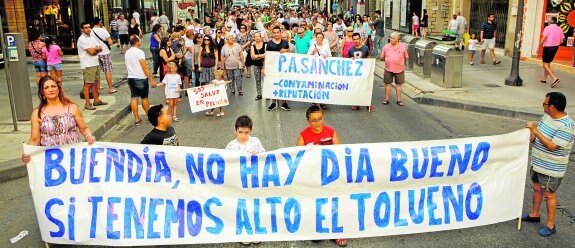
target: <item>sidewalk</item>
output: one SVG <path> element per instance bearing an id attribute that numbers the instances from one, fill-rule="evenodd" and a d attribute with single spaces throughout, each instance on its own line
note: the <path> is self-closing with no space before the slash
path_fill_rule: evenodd
<path id="1" fill-rule="evenodd" d="M 468 54 L 464 52 L 464 62 L 462 72 L 462 88 L 443 88 L 433 83 L 428 79 L 422 79 L 411 71 L 405 72 L 406 82 L 402 92 L 418 103 L 423 104 L 501 116 L 529 120 L 539 120 L 543 114 L 542 104 L 546 93 L 554 91 L 562 92 L 567 97 L 567 104 L 566 111 L 571 114 L 575 114 L 575 75 L 569 66 L 559 67 L 554 67 L 554 72 L 561 81 L 557 87 L 549 88 L 552 81 L 549 77 L 547 84 L 540 83 L 543 74 L 543 70 L 540 61 L 528 60 L 520 62 L 519 74 L 523 81 L 523 86 L 505 86 L 505 81 L 511 70 L 512 58 L 496 53 L 497 59 L 502 60 L 501 64 L 495 66 L 490 63 L 480 64 L 480 57 L 475 56 L 475 65 L 468 65 Z M 383 86 L 384 63 L 379 58 L 376 63 L 376 74 L 379 86 Z M 392 101 L 395 96 L 392 94 Z M 487 59 L 490 55 L 486 54 Z"/>
<path id="2" fill-rule="evenodd" d="M 66 96 L 81 107 L 83 116 L 89 127 L 98 140 L 109 130 L 125 116 L 130 114 L 129 104 L 130 100 L 130 92 L 126 80 L 127 73 L 123 54 L 121 54 L 118 48 L 112 45 L 113 74 L 113 84 L 119 91 L 114 94 L 109 94 L 104 72 L 100 72 L 102 88 L 100 98 L 109 104 L 104 106 L 98 106 L 96 111 L 83 110 L 84 100 L 80 98 L 79 93 L 83 85 L 83 79 L 78 56 L 68 55 L 63 57 L 64 64 L 63 75 L 63 85 Z M 4 83 L 0 85 L 0 102 L 2 102 L 0 109 L 0 144 L 0 183 L 6 181 L 16 178 L 26 176 L 27 172 L 20 159 L 22 152 L 22 143 L 26 143 L 29 139 L 31 126 L 29 121 L 22 121 L 18 122 L 18 131 L 14 131 L 12 121 L 7 87 Z M 37 95 L 37 87 L 35 83 L 35 75 L 33 67 L 29 63 L 28 70 L 33 106 L 37 106 L 39 102 Z M 145 51 L 147 57 L 152 57 L 149 53 L 149 35 L 144 35 L 142 39 L 142 44 L 141 49 Z M 5 82 L 5 72 L 0 71 L 0 81 Z M 148 63 L 151 69 L 151 60 Z"/>

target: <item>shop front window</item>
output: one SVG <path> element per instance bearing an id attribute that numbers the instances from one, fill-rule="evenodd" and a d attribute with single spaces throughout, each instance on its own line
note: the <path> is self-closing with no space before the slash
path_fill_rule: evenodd
<path id="1" fill-rule="evenodd" d="M 67 48 L 73 47 L 74 40 L 73 29 L 73 13 L 71 4 L 72 0 L 44 0 L 40 1 L 34 0 L 24 0 L 25 5 L 26 21 L 29 36 L 39 33 L 45 36 L 50 36 L 55 38 L 60 46 Z"/>
<path id="2" fill-rule="evenodd" d="M 552 16 L 557 18 L 557 25 L 562 29 L 566 39 L 560 46 L 573 46 L 574 40 L 573 36 L 575 27 L 575 1 L 562 0 L 547 0 L 546 9 L 545 20 L 544 20 L 547 24 Z"/>
<path id="3" fill-rule="evenodd" d="M 151 30 L 150 23 L 151 18 L 155 12 L 157 16 L 161 15 L 158 12 L 158 1 L 156 0 L 143 0 L 143 5 L 142 12 L 140 13 L 142 16 L 142 30 L 144 30 L 144 32 Z"/>

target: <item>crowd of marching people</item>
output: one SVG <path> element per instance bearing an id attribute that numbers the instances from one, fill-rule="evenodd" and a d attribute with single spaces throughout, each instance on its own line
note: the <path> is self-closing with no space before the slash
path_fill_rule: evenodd
<path id="1" fill-rule="evenodd" d="M 380 11 L 374 11 L 373 16 L 365 15 L 353 15 L 353 8 L 339 15 L 334 5 L 331 13 L 326 9 L 310 9 L 303 7 L 282 9 L 277 6 L 259 8 L 255 7 L 216 9 L 202 18 L 194 14 L 193 9 L 183 20 L 169 20 L 164 11 L 160 16 L 153 15 L 149 25 L 151 31 L 149 53 L 153 61 L 151 73 L 165 87 L 172 84 L 164 82 L 167 74 L 180 75 L 181 83 L 176 87 L 166 88 L 166 99 L 171 111 L 177 109 L 176 105 L 183 99 L 179 96 L 175 101 L 169 100 L 174 95 L 185 95 L 184 89 L 217 82 L 216 75 L 223 73 L 225 81 L 232 95 L 244 96 L 244 80 L 253 76 L 256 83 L 256 100 L 262 100 L 262 81 L 265 75 L 264 61 L 266 51 L 272 51 L 304 54 L 324 57 L 337 57 L 359 59 L 372 57 L 377 58 L 383 50 L 383 21 Z M 142 38 L 143 34 L 138 11 L 131 13 L 114 13 L 107 30 L 98 18 L 82 27 L 77 47 L 85 83 L 83 95 L 86 100 L 84 109 L 93 110 L 98 106 L 107 104 L 99 99 L 100 87 L 100 71 L 104 72 L 110 95 L 118 91 L 112 86 L 112 62 L 110 53 L 114 44 L 122 55 L 132 47 L 131 41 L 133 37 Z M 28 47 L 33 59 L 38 81 L 49 72 L 54 81 L 62 83 L 62 51 L 49 36 L 44 42 L 39 34 L 38 39 L 32 40 Z M 267 111 L 279 108 L 287 111 L 291 110 L 287 101 L 276 102 L 272 100 Z M 140 98 L 147 99 L 147 94 L 131 94 Z M 172 113 L 173 121 L 179 121 L 178 115 Z M 168 81 L 176 80 L 174 76 L 168 76 Z M 140 72 L 137 79 L 146 79 Z M 207 116 L 213 115 L 213 111 L 206 111 Z M 321 104 L 321 109 L 326 109 L 327 105 Z M 358 106 L 354 106 L 352 110 L 359 110 Z M 137 116 L 135 124 L 140 124 Z M 89 99 L 94 98 L 93 104 Z"/>
<path id="2" fill-rule="evenodd" d="M 162 17 L 153 17 L 150 40 L 150 52 L 153 59 L 153 75 L 163 82 L 169 64 L 174 63 L 183 83 L 176 90 L 217 82 L 216 76 L 218 71 L 222 70 L 231 94 L 244 95 L 243 81 L 247 78 L 255 77 L 257 95 L 255 100 L 262 100 L 262 80 L 265 75 L 264 61 L 266 51 L 276 51 L 282 53 L 295 53 L 326 57 L 338 57 L 358 59 L 379 57 L 383 49 L 383 21 L 380 11 L 374 11 L 373 16 L 365 15 L 352 15 L 349 9 L 345 14 L 328 13 L 326 9 L 312 10 L 302 7 L 295 9 L 281 9 L 274 6 L 262 8 L 232 8 L 224 10 L 216 9 L 203 18 L 203 22 L 192 13 L 184 20 L 175 20 L 171 26 L 160 24 L 158 20 Z M 287 111 L 291 110 L 287 101 L 272 100 L 267 111 L 279 108 Z M 213 111 L 207 111 L 205 115 L 214 115 Z M 326 109 L 327 105 L 321 104 L 321 109 Z M 354 106 L 352 110 L 358 110 L 359 106 Z M 398 95 L 398 105 L 402 105 Z M 173 120 L 179 120 L 174 114 Z M 374 110 L 369 105 L 368 110 Z M 404 78 L 399 76 L 395 80 Z M 401 84 L 402 80 L 395 83 Z M 221 112 L 218 116 L 225 114 Z"/>

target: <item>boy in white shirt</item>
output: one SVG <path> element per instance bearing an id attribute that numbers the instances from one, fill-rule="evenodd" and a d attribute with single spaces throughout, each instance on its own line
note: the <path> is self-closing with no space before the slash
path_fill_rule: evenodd
<path id="1" fill-rule="evenodd" d="M 260 141 L 257 137 L 252 137 L 251 135 L 253 122 L 248 116 L 244 115 L 237 118 L 235 125 L 235 129 L 236 139 L 229 142 L 225 149 L 228 150 L 233 150 L 246 152 L 253 155 L 260 153 L 265 152 L 265 149 Z"/>

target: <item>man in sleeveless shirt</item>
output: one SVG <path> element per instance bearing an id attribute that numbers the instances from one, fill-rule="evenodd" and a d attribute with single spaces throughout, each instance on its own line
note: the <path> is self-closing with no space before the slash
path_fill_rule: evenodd
<path id="1" fill-rule="evenodd" d="M 311 105 L 306 111 L 306 118 L 309 126 L 301 131 L 297 141 L 296 146 L 317 145 L 334 145 L 341 144 L 339 137 L 337 133 L 334 128 L 324 125 L 324 118 L 322 108 L 316 105 Z M 335 239 L 335 241 L 338 246 L 345 247 L 347 243 L 345 239 Z M 312 241 L 315 242 L 320 242 L 318 241 Z"/>

